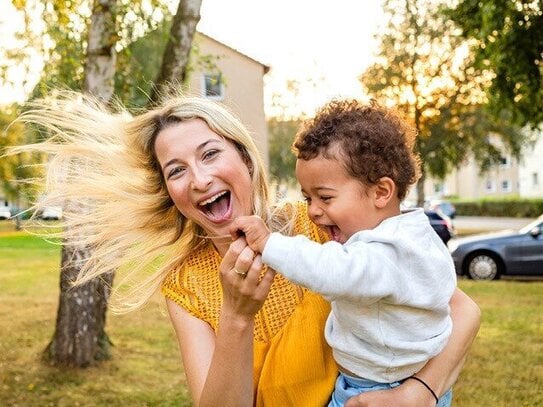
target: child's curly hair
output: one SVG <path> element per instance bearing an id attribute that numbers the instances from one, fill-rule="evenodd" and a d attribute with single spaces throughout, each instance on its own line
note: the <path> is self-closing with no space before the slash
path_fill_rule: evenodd
<path id="1" fill-rule="evenodd" d="M 307 120 L 296 136 L 292 148 L 298 159 L 309 160 L 320 155 L 326 158 L 334 158 L 342 161 L 348 173 L 366 185 L 373 185 L 382 177 L 389 177 L 396 183 L 397 195 L 401 201 L 406 196 L 409 186 L 415 183 L 420 175 L 420 159 L 413 151 L 416 134 L 416 130 L 412 127 L 393 110 L 381 106 L 373 99 L 368 105 L 355 100 L 334 100 L 319 110 L 314 118 Z M 339 147 L 339 154 L 334 147 Z"/>

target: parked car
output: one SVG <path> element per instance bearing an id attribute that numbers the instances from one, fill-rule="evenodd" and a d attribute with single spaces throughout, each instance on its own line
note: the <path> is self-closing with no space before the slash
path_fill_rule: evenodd
<path id="1" fill-rule="evenodd" d="M 50 206 L 48 207 L 44 207 L 40 215 L 43 220 L 58 220 L 62 219 L 62 207 Z"/>
<path id="2" fill-rule="evenodd" d="M 443 213 L 439 210 L 424 210 L 425 213 L 429 220 L 432 227 L 444 243 L 446 246 L 451 238 L 455 236 L 455 232 L 453 224 L 451 219 L 447 215 Z"/>
<path id="3" fill-rule="evenodd" d="M 436 211 L 437 210 L 441 211 L 442 212 L 449 217 L 449 218 L 454 219 L 456 215 L 456 210 L 455 206 L 451 202 L 444 200 L 431 200 L 428 205 L 428 209 Z"/>
<path id="4" fill-rule="evenodd" d="M 506 231 L 495 233 L 475 236 L 459 239 L 453 243 L 451 250 L 457 274 L 465 275 L 474 280 L 493 280 L 505 275 L 530 276 L 543 275 L 543 215 L 536 220 L 518 231 Z"/>
<path id="5" fill-rule="evenodd" d="M 0 220 L 5 220 L 10 218 L 11 216 L 11 208 L 8 206 L 0 206 Z"/>

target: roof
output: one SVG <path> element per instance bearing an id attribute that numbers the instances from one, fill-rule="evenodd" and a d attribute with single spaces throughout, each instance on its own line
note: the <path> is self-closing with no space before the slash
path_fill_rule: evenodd
<path id="1" fill-rule="evenodd" d="M 264 74 L 268 73 L 270 69 L 270 66 L 259 61 L 254 58 L 251 57 L 235 48 L 232 47 L 212 37 L 201 32 L 202 31 L 197 31 L 198 34 L 207 38 L 223 46 L 228 48 L 241 55 L 261 65 L 264 67 Z"/>

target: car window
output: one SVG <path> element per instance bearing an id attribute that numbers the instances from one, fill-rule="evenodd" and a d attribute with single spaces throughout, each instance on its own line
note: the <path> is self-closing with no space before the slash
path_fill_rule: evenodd
<path id="1" fill-rule="evenodd" d="M 519 230 L 519 233 L 522 234 L 529 233 L 533 228 L 538 227 L 539 227 L 540 230 L 542 230 L 543 222 L 539 219 L 530 223 Z"/>

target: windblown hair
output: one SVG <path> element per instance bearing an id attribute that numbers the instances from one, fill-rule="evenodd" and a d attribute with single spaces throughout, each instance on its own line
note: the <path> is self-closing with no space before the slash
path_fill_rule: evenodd
<path id="1" fill-rule="evenodd" d="M 80 284 L 112 271 L 116 271 L 116 286 L 112 298 L 119 312 L 128 311 L 143 305 L 159 286 L 166 273 L 182 262 L 192 250 L 210 239 L 201 227 L 183 216 L 170 199 L 154 148 L 155 139 L 161 130 L 176 123 L 197 118 L 206 122 L 210 129 L 235 145 L 247 165 L 252 181 L 252 197 L 253 213 L 271 223 L 269 194 L 265 171 L 257 149 L 249 133 L 236 117 L 221 105 L 203 98 L 191 97 L 171 97 L 159 106 L 147 112 L 134 116 L 121 106 L 116 106 L 114 113 L 96 99 L 73 92 L 66 92 L 49 99 L 37 101 L 19 118 L 26 123 L 36 124 L 50 135 L 45 142 L 13 148 L 12 153 L 30 151 L 48 154 L 45 199 L 39 202 L 40 207 L 61 203 L 64 207 L 64 242 L 79 247 L 91 246 L 90 257 L 86 259 L 75 284 Z"/>
<path id="2" fill-rule="evenodd" d="M 326 158 L 333 158 L 343 162 L 347 172 L 365 185 L 373 185 L 382 177 L 389 177 L 396 183 L 398 199 L 404 199 L 410 186 L 417 181 L 420 175 L 420 159 L 413 151 L 416 131 L 393 110 L 380 106 L 375 100 L 366 105 L 356 100 L 331 101 L 316 113 L 315 117 L 305 122 L 301 130 L 297 133 L 293 146 L 293 150 L 298 159 L 309 160 L 320 155 Z"/>

